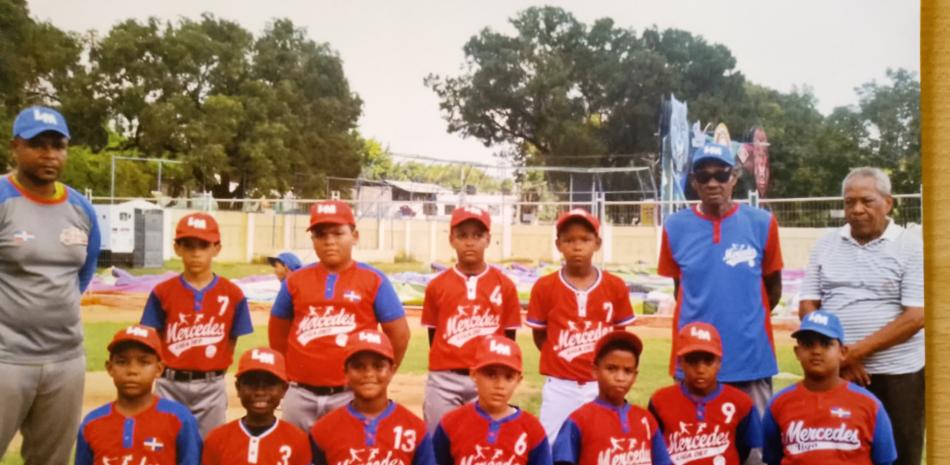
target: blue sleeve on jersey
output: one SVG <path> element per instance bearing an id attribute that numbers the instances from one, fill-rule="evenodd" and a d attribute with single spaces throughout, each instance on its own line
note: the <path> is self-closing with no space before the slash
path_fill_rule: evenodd
<path id="1" fill-rule="evenodd" d="M 177 465 L 200 465 L 202 441 L 197 423 L 194 417 L 190 413 L 187 415 L 178 415 L 182 422 L 182 426 L 178 433 L 176 441 L 177 453 Z"/>
<path id="2" fill-rule="evenodd" d="M 140 324 L 154 328 L 159 331 L 163 330 L 165 326 L 166 316 L 165 312 L 161 305 L 161 302 L 153 290 L 149 295 L 143 313 Z"/>
<path id="3" fill-rule="evenodd" d="M 386 323 L 396 320 L 405 316 L 405 312 L 402 304 L 392 284 L 383 274 L 373 305 L 377 321 L 381 323 Z"/>
<path id="4" fill-rule="evenodd" d="M 543 438 L 535 448 L 531 450 L 528 456 L 527 465 L 553 465 L 550 443 L 545 435 Z"/>
<path id="5" fill-rule="evenodd" d="M 762 420 L 763 461 L 769 465 L 779 465 L 783 457 L 783 445 L 779 428 L 771 412 L 771 404 Z"/>
<path id="6" fill-rule="evenodd" d="M 438 465 L 454 465 L 454 460 L 451 454 L 451 446 L 450 441 L 447 435 L 444 431 L 440 423 L 437 427 L 433 436 L 432 445 L 435 457 L 435 460 Z"/>
<path id="7" fill-rule="evenodd" d="M 78 434 L 75 455 L 75 465 L 93 465 L 94 459 L 94 455 L 89 444 L 84 438 L 83 429 L 81 428 Z"/>
<path id="8" fill-rule="evenodd" d="M 577 464 L 579 460 L 581 441 L 581 432 L 573 420 L 567 419 L 561 427 L 555 441 L 552 446 L 552 459 L 554 463 L 566 463 Z"/>
<path id="9" fill-rule="evenodd" d="M 428 434 L 424 435 L 422 440 L 417 447 L 413 456 L 412 465 L 436 465 L 436 461 L 433 450 L 433 445 L 431 437 Z"/>
<path id="10" fill-rule="evenodd" d="M 662 434 L 656 434 L 652 437 L 651 444 L 651 457 L 653 465 L 674 465 L 671 459 L 664 439 Z"/>
<path id="11" fill-rule="evenodd" d="M 79 286 L 80 292 L 84 292 L 90 283 L 95 272 L 101 244 L 101 236 L 96 214 L 94 209 L 90 203 L 83 198 L 82 206 L 89 219 L 91 226 L 88 238 L 85 263 L 79 272 Z"/>
<path id="12" fill-rule="evenodd" d="M 230 337 L 235 339 L 240 336 L 253 333 L 253 328 L 248 303 L 246 298 L 242 298 L 240 302 L 236 305 L 234 319 Z"/>
<path id="13" fill-rule="evenodd" d="M 740 459 L 740 463 L 744 463 L 749 455 L 751 449 L 762 447 L 762 422 L 757 410 L 753 405 L 746 417 L 741 420 L 736 429 L 736 448 Z"/>
<path id="14" fill-rule="evenodd" d="M 322 449 L 317 445 L 312 436 L 308 435 L 308 438 L 310 442 L 312 457 L 312 465 L 327 465 L 326 457 Z"/>
<path id="15" fill-rule="evenodd" d="M 287 280 L 285 279 L 281 284 L 281 286 L 271 310 L 271 316 L 287 320 L 293 319 L 293 303 L 287 287 Z"/>
<path id="16" fill-rule="evenodd" d="M 882 405 L 878 403 L 876 422 L 873 435 L 871 457 L 874 464 L 879 465 L 888 465 L 894 462 L 897 458 L 896 448 L 893 436 L 892 425 L 888 415 Z"/>

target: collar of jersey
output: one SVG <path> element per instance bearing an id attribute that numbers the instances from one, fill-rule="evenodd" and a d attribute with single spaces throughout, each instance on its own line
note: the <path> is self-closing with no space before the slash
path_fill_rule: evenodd
<path id="1" fill-rule="evenodd" d="M 697 404 L 705 404 L 719 396 L 723 389 L 723 384 L 717 381 L 717 386 L 715 390 L 709 394 L 703 397 L 699 397 L 689 392 L 688 388 L 686 386 L 685 381 L 680 381 L 680 388 L 683 395 L 692 401 Z"/>
<path id="2" fill-rule="evenodd" d="M 520 407 L 512 406 L 515 410 L 512 414 L 497 420 L 493 419 L 489 414 L 482 409 L 476 400 L 473 404 L 475 409 L 478 414 L 487 420 L 492 424 L 498 424 L 498 425 L 512 421 L 516 419 L 520 416 L 521 412 Z"/>
<path id="3" fill-rule="evenodd" d="M 255 438 L 262 439 L 270 434 L 277 429 L 281 419 L 276 419 L 273 425 L 259 435 L 255 436 L 247 429 L 243 423 L 243 418 L 240 419 L 238 419 L 238 424 L 240 428 L 245 434 L 248 438 Z"/>
<path id="4" fill-rule="evenodd" d="M 67 200 L 68 192 L 63 184 L 57 181 L 54 184 L 54 195 L 51 197 L 41 197 L 31 193 L 23 186 L 18 182 L 13 174 L 10 174 L 5 177 L 14 187 L 20 194 L 32 201 L 43 204 L 54 204 L 61 203 Z"/>
<path id="5" fill-rule="evenodd" d="M 472 275 L 470 276 L 463 273 L 456 267 L 458 266 L 453 266 L 452 269 L 457 275 L 465 281 L 469 279 L 473 279 L 477 280 L 487 274 L 491 267 L 491 266 L 486 263 L 486 267 L 483 271 L 476 275 Z"/>
<path id="6" fill-rule="evenodd" d="M 597 277 L 594 283 L 588 288 L 584 290 L 579 289 L 571 284 L 565 277 L 563 273 L 563 267 L 558 271 L 558 275 L 561 282 L 567 287 L 576 293 L 585 294 L 589 293 L 598 287 L 602 280 L 603 274 L 599 268 L 595 266 L 593 267 L 597 274 Z"/>
<path id="7" fill-rule="evenodd" d="M 372 419 L 368 419 L 365 415 L 354 408 L 352 402 L 348 403 L 346 408 L 348 412 L 362 423 L 368 427 L 375 428 L 376 425 L 391 414 L 395 409 L 396 404 L 390 399 L 387 406 L 379 415 Z"/>
<path id="8" fill-rule="evenodd" d="M 707 215 L 699 209 L 701 204 L 697 204 L 691 209 L 695 215 L 705 220 L 715 222 L 720 222 L 726 219 L 731 216 L 736 212 L 737 212 L 740 206 L 739 202 L 734 202 L 734 206 L 721 217 L 717 218 Z"/>
<path id="9" fill-rule="evenodd" d="M 624 405 L 619 407 L 613 405 L 603 400 L 598 396 L 594 401 L 594 403 L 600 406 L 611 410 L 615 412 L 623 418 L 625 418 L 631 407 L 631 404 L 625 400 Z"/>
<path id="10" fill-rule="evenodd" d="M 152 399 L 148 407 L 137 414 L 132 416 L 126 416 L 119 412 L 117 408 L 117 401 L 113 401 L 111 407 L 112 413 L 128 420 L 133 420 L 138 417 L 156 408 L 159 401 L 159 397 L 153 394 Z"/>
<path id="11" fill-rule="evenodd" d="M 202 294 L 213 288 L 217 284 L 219 279 L 218 275 L 213 273 L 213 278 L 210 283 L 200 290 L 195 288 L 189 283 L 184 279 L 183 274 L 180 274 L 179 277 L 181 283 L 184 287 L 190 291 L 195 294 Z"/>
<path id="12" fill-rule="evenodd" d="M 355 260 L 352 260 L 349 266 L 341 270 L 337 271 L 331 271 L 328 269 L 320 262 L 315 263 L 315 268 L 329 275 L 339 275 L 348 271 L 356 267 L 359 263 Z"/>

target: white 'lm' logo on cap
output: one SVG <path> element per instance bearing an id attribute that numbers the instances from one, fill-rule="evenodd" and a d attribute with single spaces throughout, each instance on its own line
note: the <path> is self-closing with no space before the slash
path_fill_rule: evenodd
<path id="1" fill-rule="evenodd" d="M 707 330 L 695 327 L 690 327 L 690 335 L 700 340 L 708 341 L 712 340 L 711 333 Z"/>
<path id="2" fill-rule="evenodd" d="M 264 352 L 254 349 L 251 354 L 251 359 L 265 364 L 274 365 L 275 363 L 275 357 L 273 353 Z"/>
<path id="3" fill-rule="evenodd" d="M 722 150 L 720 147 L 716 146 L 706 146 L 703 151 L 704 153 L 705 154 L 722 155 Z"/>
<path id="4" fill-rule="evenodd" d="M 337 210 L 336 205 L 332 204 L 318 204 L 316 209 L 318 214 L 336 214 Z"/>
<path id="5" fill-rule="evenodd" d="M 808 316 L 809 321 L 822 325 L 828 325 L 829 321 L 827 316 L 814 313 L 813 313 Z"/>
<path id="6" fill-rule="evenodd" d="M 511 355 L 511 348 L 509 345 L 495 341 L 496 340 L 490 340 L 489 350 L 500 355 L 509 356 Z"/>
<path id="7" fill-rule="evenodd" d="M 466 206 L 465 208 L 464 206 L 464 211 L 476 215 L 481 215 L 484 213 L 483 212 L 480 208 L 472 206 Z"/>
<path id="8" fill-rule="evenodd" d="M 198 229 L 203 229 L 201 230 L 207 229 L 207 222 L 205 219 L 194 217 L 189 217 L 186 224 L 191 227 Z"/>
<path id="9" fill-rule="evenodd" d="M 144 338 L 148 337 L 148 331 L 141 327 L 133 326 L 126 329 L 126 333 L 129 335 Z"/>
<path id="10" fill-rule="evenodd" d="M 33 109 L 33 116 L 35 121 L 43 122 L 47 124 L 54 125 L 58 124 L 58 121 L 55 115 L 51 113 L 45 112 L 39 109 Z"/>
<path id="11" fill-rule="evenodd" d="M 379 334 L 363 332 L 358 333 L 358 339 L 361 341 L 367 342 L 375 344 L 381 344 L 382 340 Z"/>
<path id="12" fill-rule="evenodd" d="M 568 212 L 568 215 L 580 215 L 585 216 L 589 214 L 586 210 L 580 208 L 576 208 L 571 210 Z"/>

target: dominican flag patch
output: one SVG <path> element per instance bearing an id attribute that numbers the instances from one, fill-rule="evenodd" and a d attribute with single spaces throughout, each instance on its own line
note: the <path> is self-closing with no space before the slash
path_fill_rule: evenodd
<path id="1" fill-rule="evenodd" d="M 156 437 L 150 437 L 142 444 L 148 449 L 153 452 L 161 451 L 165 445 Z"/>

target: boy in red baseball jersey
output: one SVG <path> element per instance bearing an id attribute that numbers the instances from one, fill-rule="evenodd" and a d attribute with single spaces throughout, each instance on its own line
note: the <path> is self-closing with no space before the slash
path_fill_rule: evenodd
<path id="1" fill-rule="evenodd" d="M 533 415 L 509 404 L 514 391 L 523 378 L 521 352 L 516 342 L 498 335 L 491 335 L 480 338 L 477 342 L 471 376 L 477 388 L 477 401 L 469 403 L 450 412 L 443 417 L 433 437 L 433 445 L 437 464 L 442 465 L 551 465 L 550 446 L 541 424 Z"/>
<path id="2" fill-rule="evenodd" d="M 235 384 L 238 396 L 246 412 L 245 416 L 214 429 L 205 440 L 201 465 L 236 465 L 259 464 L 309 465 L 311 461 L 311 452 L 307 434 L 296 427 L 275 417 L 274 412 L 279 405 L 287 389 L 285 362 L 282 354 L 267 348 L 255 348 L 245 352 L 239 361 Z"/>
<path id="3" fill-rule="evenodd" d="M 156 331 L 151 327 L 136 325 L 118 331 L 108 346 L 110 354 L 105 366 L 116 387 L 117 399 L 90 412 L 82 422 L 77 439 L 75 465 L 136 464 L 165 465 L 198 465 L 200 460 L 201 442 L 196 421 L 186 407 L 174 401 L 160 398 L 152 393 L 152 384 L 160 376 L 164 366 L 161 359 L 162 344 Z"/>
<path id="4" fill-rule="evenodd" d="M 763 458 L 768 465 L 844 465 L 865 464 L 886 465 L 893 463 L 897 456 L 890 420 L 880 401 L 869 391 L 839 377 L 840 364 L 847 352 L 844 342 L 844 331 L 837 316 L 831 312 L 819 310 L 807 315 L 793 336 L 797 342 L 795 353 L 804 370 L 804 380 L 784 389 L 773 397 L 763 419 Z"/>
<path id="5" fill-rule="evenodd" d="M 532 288 L 526 323 L 532 330 L 535 344 L 541 352 L 540 371 L 547 379 L 542 389 L 540 419 L 549 438 L 555 438 L 564 419 L 574 410 L 597 396 L 597 385 L 593 383 L 592 368 L 593 348 L 598 339 L 614 330 L 633 323 L 634 317 L 627 286 L 622 279 L 592 265 L 593 254 L 600 248 L 599 221 L 584 209 L 575 209 L 561 215 L 557 223 L 557 246 L 563 257 L 563 264 L 560 270 L 540 278 Z"/>
<path id="6" fill-rule="evenodd" d="M 429 367 L 423 404 L 424 417 L 431 435 L 445 413 L 475 399 L 478 395 L 468 369 L 474 364 L 474 354 L 478 341 L 484 336 L 494 334 L 506 335 L 513 340 L 521 322 L 519 298 L 515 284 L 499 270 L 488 265 L 483 257 L 490 243 L 490 217 L 487 211 L 476 207 L 458 207 L 452 213 L 449 243 L 456 252 L 458 261 L 455 266 L 439 274 L 427 285 L 421 319 L 422 325 L 428 328 L 429 342 Z"/>
<path id="7" fill-rule="evenodd" d="M 672 464 L 662 434 L 653 416 L 645 409 L 627 403 L 625 397 L 637 378 L 639 358 L 643 347 L 641 340 L 633 333 L 619 330 L 607 334 L 598 340 L 594 352 L 593 372 L 597 382 L 599 391 L 597 399 L 584 405 L 573 412 L 563 424 L 553 445 L 553 460 L 555 464 L 562 463 L 577 465 L 638 465 L 642 464 L 665 465 Z"/>
<path id="8" fill-rule="evenodd" d="M 706 323 L 694 322 L 684 326 L 678 336 L 676 356 L 684 377 L 680 383 L 660 389 L 650 399 L 649 408 L 658 422 L 666 441 L 671 460 L 677 465 L 739 465 L 744 464 L 752 449 L 761 448 L 761 421 L 751 397 L 734 387 L 717 382 L 717 375 L 721 365 L 722 349 L 721 338 L 715 327 Z"/>
<path id="9" fill-rule="evenodd" d="M 387 389 L 395 370 L 395 357 L 393 347 L 385 333 L 374 330 L 364 330 L 351 334 L 345 344 L 345 357 L 342 362 L 347 383 L 353 393 L 353 401 L 318 420 L 310 430 L 310 436 L 314 465 L 435 465 L 430 437 L 427 433 L 424 422 L 404 407 L 389 399 Z"/>
<path id="10" fill-rule="evenodd" d="M 283 406 L 283 419 L 308 432 L 315 420 L 350 401 L 353 395 L 347 388 L 342 369 L 348 335 L 358 331 L 381 328 L 393 342 L 395 367 L 399 365 L 407 348 L 410 334 L 403 307 L 391 283 L 383 273 L 367 264 L 356 262 L 352 257 L 352 250 L 359 237 L 353 212 L 347 204 L 337 201 L 326 201 L 312 205 L 309 230 L 319 262 L 301 268 L 290 275 L 284 281 L 272 308 L 268 331 L 270 347 L 285 354 L 290 384 Z"/>
<path id="11" fill-rule="evenodd" d="M 213 273 L 212 262 L 221 250 L 219 227 L 214 218 L 207 213 L 191 213 L 180 219 L 176 227 L 174 249 L 182 261 L 183 270 L 180 275 L 158 284 L 149 295 L 140 323 L 155 328 L 163 339 L 162 355 L 166 368 L 162 377 L 156 382 L 156 394 L 161 397 L 175 400 L 187 406 L 196 417 L 203 437 L 212 429 L 224 423 L 226 418 L 227 400 L 224 373 L 232 363 L 234 347 L 238 337 L 253 332 L 247 300 L 239 287 L 227 279 Z"/>

